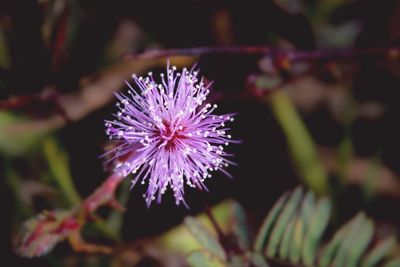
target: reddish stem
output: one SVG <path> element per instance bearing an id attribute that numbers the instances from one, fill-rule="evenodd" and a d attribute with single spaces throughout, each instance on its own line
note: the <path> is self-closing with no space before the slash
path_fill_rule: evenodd
<path id="1" fill-rule="evenodd" d="M 207 54 L 249 54 L 267 56 L 274 58 L 283 56 L 292 61 L 298 61 L 316 59 L 345 59 L 362 56 L 385 55 L 385 54 L 394 57 L 399 57 L 400 53 L 400 46 L 386 47 L 358 48 L 330 49 L 309 51 L 309 50 L 284 49 L 274 48 L 267 46 L 230 46 L 228 47 L 204 47 L 182 48 L 160 49 L 151 49 L 147 50 L 142 53 L 129 53 L 124 56 L 127 59 L 148 59 L 164 57 L 179 56 L 185 55 L 188 56 L 199 56 Z"/>
<path id="2" fill-rule="evenodd" d="M 60 103 L 60 95 L 58 91 L 54 88 L 47 87 L 40 93 L 29 95 L 24 95 L 12 97 L 8 99 L 0 101 L 0 110 L 31 110 L 35 109 L 39 105 L 46 105 L 50 104 L 52 109 L 57 113 L 62 116 L 66 123 L 70 123 L 71 119 L 69 118 L 67 113 Z"/>
<path id="3" fill-rule="evenodd" d="M 124 177 L 118 174 L 113 174 L 104 181 L 90 196 L 86 198 L 83 204 L 83 208 L 88 215 L 92 213 L 97 210 L 97 208 L 101 206 L 106 204 L 110 205 L 115 208 L 123 209 L 116 200 L 115 195 L 115 191 L 117 187 L 122 181 Z"/>

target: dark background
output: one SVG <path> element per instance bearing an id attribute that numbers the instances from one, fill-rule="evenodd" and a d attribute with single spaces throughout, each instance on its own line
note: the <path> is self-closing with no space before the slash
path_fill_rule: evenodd
<path id="1" fill-rule="evenodd" d="M 0 69 L 1 90 L 0 99 L 6 99 L 12 95 L 24 95 L 42 91 L 46 85 L 54 86 L 60 93 L 70 93 L 72 88 L 79 88 L 79 80 L 83 77 L 95 73 L 100 67 L 105 48 L 114 35 L 122 20 L 133 20 L 145 35 L 144 42 L 131 50 L 138 53 L 146 48 L 148 43 L 156 42 L 166 48 L 178 48 L 202 46 L 240 45 L 278 45 L 275 40 L 283 40 L 294 48 L 305 50 L 320 48 L 330 48 L 328 44 L 321 45 L 314 30 L 320 20 L 307 17 L 302 7 L 293 13 L 273 1 L 213 1 L 209 0 L 157 1 L 148 0 L 142 1 L 121 0 L 113 1 L 72 1 L 79 9 L 76 33 L 67 54 L 60 59 L 60 63 L 55 63 L 53 51 L 44 43 L 41 32 L 45 6 L 37 1 L 19 0 L 2 0 L 0 4 L 0 15 L 1 25 L 5 30 L 12 60 L 11 69 Z M 237 120 L 232 124 L 232 135 L 244 143 L 230 147 L 239 166 L 228 169 L 236 179 L 231 180 L 221 174 L 216 174 L 207 183 L 210 193 L 187 190 L 186 197 L 191 209 L 176 207 L 171 197 L 167 194 L 162 204 L 147 209 L 141 195 L 145 188 L 138 186 L 131 192 L 122 232 L 125 240 L 130 241 L 159 234 L 179 223 L 185 215 L 203 210 L 206 205 L 212 205 L 228 197 L 237 199 L 246 209 L 250 215 L 251 223 L 256 226 L 279 195 L 298 184 L 298 178 L 289 155 L 285 138 L 270 109 L 256 99 L 242 96 L 248 75 L 259 71 L 258 62 L 259 56 L 239 55 L 209 55 L 200 57 L 198 61 L 201 72 L 207 79 L 215 81 L 214 90 L 222 95 L 218 112 L 238 112 Z M 351 135 L 356 156 L 370 158 L 378 152 L 384 165 L 398 175 L 400 171 L 398 115 L 400 108 L 397 102 L 400 96 L 400 76 L 377 63 L 375 57 L 355 59 L 358 70 L 352 78 L 352 97 L 359 103 L 370 101 L 382 103 L 386 107 L 384 115 L 376 119 L 357 118 L 351 125 Z M 69 155 L 74 182 L 82 196 L 88 196 L 107 176 L 98 157 L 102 153 L 106 138 L 102 121 L 110 117 L 115 108 L 111 103 L 79 121 L 71 123 L 56 133 Z M 355 21 L 360 25 L 351 47 L 355 48 L 399 45 L 400 37 L 400 1 L 379 1 L 368 0 L 343 2 L 335 11 L 320 15 L 330 24 L 339 25 L 348 21 Z M 372 216 L 398 222 L 398 199 L 381 196 L 365 206 L 358 186 L 347 188 L 339 198 L 343 213 L 342 218 L 347 218 L 360 208 L 365 208 Z M 312 112 L 301 114 L 317 144 L 329 147 L 337 147 L 342 140 L 346 130 L 343 125 L 334 118 L 326 106 L 320 104 Z M 12 257 L 7 266 L 49 266 L 46 259 L 23 260 L 11 252 L 11 218 L 13 209 L 12 194 L 2 178 L 1 183 L 1 251 Z M 228 39 L 217 27 L 221 10 L 229 16 Z M 308 7 L 308 14 L 318 7 L 316 1 L 303 1 L 303 6 Z M 65 244 L 56 248 L 56 253 L 61 255 L 70 253 L 70 248 Z M 39 210 L 48 207 L 39 200 L 34 206 Z M 315 73 L 324 82 L 330 82 L 320 73 Z"/>

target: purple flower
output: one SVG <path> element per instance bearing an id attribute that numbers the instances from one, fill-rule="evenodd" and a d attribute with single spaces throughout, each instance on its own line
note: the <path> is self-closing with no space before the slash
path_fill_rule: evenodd
<path id="1" fill-rule="evenodd" d="M 113 162 L 115 171 L 124 176 L 133 173 L 132 188 L 140 179 L 142 184 L 149 184 L 144 197 L 148 206 L 157 198 L 157 202 L 161 203 L 161 198 L 169 186 L 173 191 L 177 206 L 182 202 L 187 206 L 183 198 L 185 182 L 190 187 L 208 190 L 204 184 L 205 179 L 211 177 L 211 171 L 220 170 L 227 175 L 231 176 L 223 168 L 234 163 L 226 158 L 233 155 L 224 152 L 224 146 L 237 141 L 233 141 L 227 132 L 226 121 L 233 121 L 233 114 L 221 115 L 213 115 L 212 113 L 218 106 L 205 103 L 211 84 L 205 84 L 203 79 L 197 79 L 198 71 L 184 69 L 180 74 L 174 65 L 172 68 L 167 67 L 167 75 L 161 74 L 161 84 L 155 81 L 151 73 L 146 77 L 132 76 L 139 90 L 135 90 L 128 82 L 127 84 L 130 88 L 129 95 L 115 94 L 120 102 L 116 104 L 119 110 L 114 121 L 106 121 L 106 131 L 110 138 L 117 141 L 118 146 L 104 154 L 110 156 L 108 161 Z"/>

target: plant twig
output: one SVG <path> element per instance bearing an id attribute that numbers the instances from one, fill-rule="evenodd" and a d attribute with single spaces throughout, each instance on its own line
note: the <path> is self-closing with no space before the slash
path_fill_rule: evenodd
<path id="1" fill-rule="evenodd" d="M 224 233 L 216 220 L 211 208 L 207 205 L 205 208 L 205 212 L 217 234 L 218 238 L 219 241 L 222 246 L 227 254 L 229 255 L 233 253 L 241 253 L 243 252 L 239 245 L 238 246 L 236 238 L 231 238 L 234 236 L 224 234 Z"/>
<path id="2" fill-rule="evenodd" d="M 194 56 L 199 56 L 209 54 L 245 54 L 260 55 L 266 57 L 270 57 L 274 58 L 280 56 L 285 56 L 292 61 L 300 61 L 316 59 L 346 59 L 363 56 L 386 55 L 393 57 L 400 57 L 400 46 L 384 47 L 360 48 L 331 49 L 310 51 L 308 50 L 285 49 L 273 48 L 269 46 L 228 46 L 226 47 L 204 47 L 182 48 L 160 49 L 149 49 L 141 53 L 129 53 L 125 55 L 125 59 L 148 59 L 168 57 L 177 55 Z"/>
<path id="3" fill-rule="evenodd" d="M 25 222 L 26 231 L 21 237 L 16 248 L 16 252 L 22 256 L 31 257 L 40 256 L 48 252 L 59 242 L 66 238 L 68 239 L 74 249 L 77 251 L 93 253 L 111 253 L 112 249 L 109 247 L 86 243 L 81 236 L 81 231 L 84 225 L 96 218 L 95 212 L 100 206 L 107 205 L 119 210 L 125 210 L 122 206 L 117 203 L 115 195 L 115 191 L 119 184 L 124 180 L 123 177 L 117 174 L 113 174 L 106 179 L 95 191 L 84 200 L 82 204 L 77 207 L 64 211 L 59 210 L 49 211 L 45 211 Z M 51 244 L 47 244 L 49 239 L 52 240 Z"/>
<path id="4" fill-rule="evenodd" d="M 125 80 L 129 78 L 133 73 L 142 73 L 152 67 L 165 64 L 165 59 L 154 59 L 152 60 L 145 60 L 125 61 L 117 64 L 97 74 L 95 79 L 87 79 L 83 84 L 82 88 L 74 93 L 60 95 L 50 101 L 56 101 L 57 112 L 45 117 L 37 118 L 31 118 L 10 124 L 0 130 L 10 138 L 24 134 L 43 134 L 57 129 L 64 126 L 69 122 L 78 121 L 92 112 L 110 102 L 114 97 L 114 92 L 121 89 Z M 24 96 L 11 98 L 0 103 L 0 110 L 14 110 L 32 102 L 38 96 Z M 193 58 L 182 58 L 176 58 L 177 65 L 191 65 Z"/>

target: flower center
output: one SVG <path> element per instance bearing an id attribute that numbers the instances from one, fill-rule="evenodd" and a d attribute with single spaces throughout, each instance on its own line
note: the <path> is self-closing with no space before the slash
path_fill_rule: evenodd
<path id="1" fill-rule="evenodd" d="M 185 137 L 186 136 L 182 135 L 183 127 L 181 126 L 172 125 L 168 122 L 167 121 L 163 121 L 164 129 L 160 131 L 161 143 L 163 147 L 164 145 L 166 150 L 172 150 L 176 148 L 176 144 L 178 139 L 184 139 Z"/>

